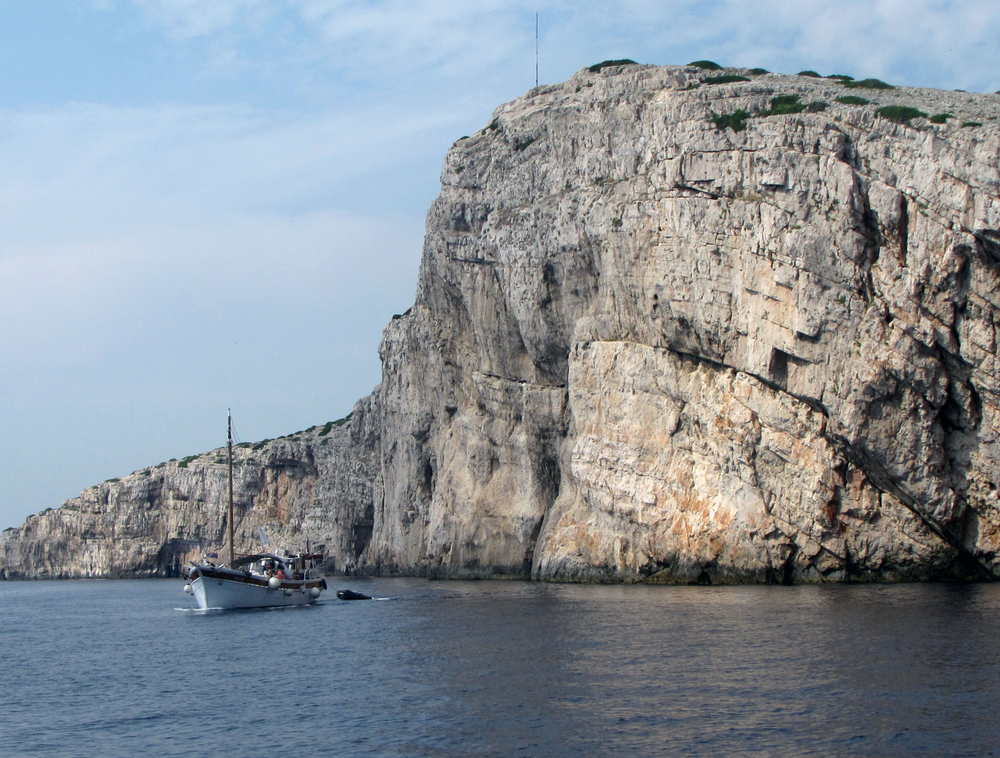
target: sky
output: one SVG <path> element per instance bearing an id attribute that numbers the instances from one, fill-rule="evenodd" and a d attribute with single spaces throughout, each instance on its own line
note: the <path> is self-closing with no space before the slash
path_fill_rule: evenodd
<path id="1" fill-rule="evenodd" d="M 620 57 L 653 64 L 682 64 L 702 59 L 787 73 L 805 70 L 880 78 L 896 84 L 987 92 L 1000 91 L 1000 4 L 993 0 L 638 0 L 624 1 L 270 0 L 0 0 L 0 528 L 19 525 L 27 515 L 58 505 L 94 483 L 225 444 L 225 412 L 231 407 L 240 440 L 274 438 L 343 416 L 381 381 L 377 346 L 385 324 L 413 304 L 426 211 L 438 192 L 441 164 L 451 143 L 489 123 L 493 109 L 535 86 L 535 13 L 539 19 L 539 76 L 541 84 L 561 82 L 583 66 Z"/>

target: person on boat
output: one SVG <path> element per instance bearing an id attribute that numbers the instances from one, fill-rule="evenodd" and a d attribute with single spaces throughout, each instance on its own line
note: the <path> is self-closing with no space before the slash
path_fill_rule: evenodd
<path id="1" fill-rule="evenodd" d="M 279 580 L 281 580 L 285 579 L 285 573 L 283 569 L 279 568 L 277 571 L 276 575 Z"/>

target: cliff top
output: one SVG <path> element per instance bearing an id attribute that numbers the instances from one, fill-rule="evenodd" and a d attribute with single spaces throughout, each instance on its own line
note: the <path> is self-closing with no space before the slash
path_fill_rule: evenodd
<path id="1" fill-rule="evenodd" d="M 893 85 L 874 78 L 855 79 L 846 75 L 835 74 L 823 76 L 811 71 L 791 75 L 738 67 L 703 68 L 697 65 L 667 66 L 613 62 L 582 68 L 562 84 L 538 86 L 519 98 L 496 109 L 493 118 L 500 118 L 522 109 L 544 107 L 569 95 L 586 100 L 607 99 L 608 88 L 689 91 L 692 97 L 706 101 L 733 100 L 733 110 L 743 107 L 750 117 L 758 115 L 789 115 L 807 110 L 810 103 L 820 103 L 835 116 L 847 111 L 859 111 L 874 118 L 883 107 L 897 109 L 882 116 L 914 127 L 941 130 L 977 128 L 1000 118 L 1000 93 L 985 94 Z M 768 99 L 781 94 L 799 96 L 799 102 L 786 102 L 773 109 Z M 746 107 L 746 98 L 761 98 Z M 909 108 L 921 113 L 898 111 Z"/>

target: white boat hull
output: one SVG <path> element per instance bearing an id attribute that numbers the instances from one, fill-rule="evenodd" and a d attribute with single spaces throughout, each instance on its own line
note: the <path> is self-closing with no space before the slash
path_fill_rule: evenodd
<path id="1" fill-rule="evenodd" d="M 272 589 L 266 581 L 242 572 L 229 571 L 225 569 L 207 569 L 196 567 L 189 585 L 201 610 L 276 607 L 311 604 L 318 599 L 316 590 L 321 591 L 327 587 L 324 580 L 301 581 L 286 580 L 276 589 Z"/>

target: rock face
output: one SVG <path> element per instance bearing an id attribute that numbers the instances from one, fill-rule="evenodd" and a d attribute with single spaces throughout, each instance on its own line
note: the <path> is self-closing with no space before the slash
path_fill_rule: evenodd
<path id="1" fill-rule="evenodd" d="M 244 463 L 238 526 L 245 539 L 258 523 L 288 540 L 307 531 L 326 542 L 333 568 L 457 577 L 514 576 L 573 581 L 739 582 L 944 579 L 1000 576 L 997 322 L 1000 256 L 1000 97 L 910 89 L 847 89 L 839 80 L 767 75 L 716 85 L 698 68 L 629 66 L 581 71 L 564 84 L 539 88 L 497 110 L 489 127 L 454 144 L 445 161 L 442 193 L 431 208 L 415 306 L 386 328 L 382 342 L 383 382 L 345 424 L 320 439 L 318 430 L 270 443 Z M 174 465 L 106 483 L 0 537 L 6 576 L 168 573 L 196 552 L 221 542 L 224 470 L 208 454 L 181 469 Z M 903 124 L 877 113 L 884 106 L 908 106 L 953 115 L 938 125 L 918 116 Z M 845 95 L 862 95 L 871 104 L 838 104 Z"/>
<path id="2" fill-rule="evenodd" d="M 221 561 L 227 559 L 228 481 L 224 448 L 201 455 L 165 463 L 90 488 L 61 507 L 29 517 L 23 526 L 0 534 L 0 575 L 4 578 L 70 578 L 179 576 L 182 565 L 217 550 Z M 331 423 L 278 440 L 237 446 L 234 450 L 234 526 L 237 551 L 251 552 L 263 550 L 255 529 L 261 526 L 273 547 L 305 548 L 307 537 L 313 547 L 325 546 L 328 570 L 351 571 L 370 538 L 374 497 L 372 484 L 378 478 L 378 415 L 373 396 L 360 401 L 344 424 Z"/>

